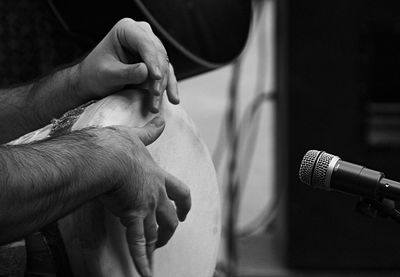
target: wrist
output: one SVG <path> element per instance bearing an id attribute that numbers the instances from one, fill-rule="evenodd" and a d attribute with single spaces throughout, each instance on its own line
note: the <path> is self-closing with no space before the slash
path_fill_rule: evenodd
<path id="1" fill-rule="evenodd" d="M 86 92 L 86 90 L 83 84 L 81 67 L 82 67 L 81 62 L 79 62 L 69 68 L 68 81 L 69 82 L 70 94 L 76 102 L 81 104 L 87 102 L 91 100 L 89 96 L 88 98 L 88 93 L 84 93 Z"/>
<path id="2" fill-rule="evenodd" d="M 97 145 L 98 149 L 95 154 L 100 159 L 96 159 L 98 163 L 96 166 L 99 170 L 104 179 L 108 180 L 104 185 L 103 192 L 105 193 L 116 190 L 124 182 L 123 179 L 128 175 L 127 172 L 130 172 L 128 155 L 124 151 L 123 141 L 120 140 L 120 135 L 117 130 L 111 127 L 107 127 L 103 128 L 91 128 L 86 130 L 95 136 L 95 144 Z"/>

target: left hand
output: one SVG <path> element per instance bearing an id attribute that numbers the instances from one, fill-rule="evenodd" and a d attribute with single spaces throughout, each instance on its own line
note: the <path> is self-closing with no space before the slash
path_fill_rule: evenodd
<path id="1" fill-rule="evenodd" d="M 162 93 L 166 90 L 170 102 L 177 105 L 179 101 L 177 82 L 172 65 L 169 62 L 166 50 L 159 39 L 153 33 L 149 24 L 145 22 L 137 22 L 128 18 L 119 21 L 101 41 L 78 66 L 78 87 L 77 92 L 79 97 L 87 100 L 92 99 L 101 98 L 120 90 L 128 85 L 147 89 L 151 93 L 150 112 L 158 112 L 159 103 Z"/>
<path id="2" fill-rule="evenodd" d="M 155 247 L 161 247 L 166 244 L 173 235 L 178 225 L 178 221 L 184 221 L 191 207 L 190 188 L 172 175 L 163 170 L 156 164 L 145 146 L 155 141 L 161 134 L 166 124 L 161 117 L 157 117 L 141 128 L 131 128 L 124 126 L 111 126 L 103 128 L 93 128 L 85 131 L 94 134 L 95 142 L 104 153 L 102 158 L 107 166 L 107 170 L 111 172 L 111 182 L 100 178 L 99 183 L 104 184 L 110 187 L 105 194 L 100 196 L 100 200 L 115 216 L 119 217 L 121 222 L 126 228 L 126 238 L 133 261 L 139 273 L 144 277 L 152 276 L 151 271 L 152 258 Z"/>

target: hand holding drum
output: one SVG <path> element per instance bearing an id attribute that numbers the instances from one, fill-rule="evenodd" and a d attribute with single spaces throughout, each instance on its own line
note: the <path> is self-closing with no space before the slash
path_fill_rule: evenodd
<path id="1" fill-rule="evenodd" d="M 165 245 L 172 236 L 178 225 L 178 218 L 183 222 L 191 207 L 190 189 L 175 177 L 162 169 L 155 163 L 145 146 L 151 144 L 160 136 L 165 124 L 161 117 L 156 117 L 142 128 L 129 128 L 125 126 L 115 126 L 91 130 L 96 133 L 104 149 L 108 149 L 116 159 L 115 164 L 119 165 L 120 172 L 116 180 L 115 187 L 108 193 L 102 196 L 101 200 L 112 213 L 120 218 L 121 222 L 126 228 L 126 239 L 135 265 L 142 276 L 151 276 L 151 263 L 153 252 L 156 246 L 160 247 Z M 169 199 L 175 201 L 176 209 Z"/>

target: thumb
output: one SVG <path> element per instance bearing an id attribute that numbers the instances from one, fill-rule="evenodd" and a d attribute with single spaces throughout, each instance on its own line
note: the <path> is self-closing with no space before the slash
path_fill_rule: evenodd
<path id="1" fill-rule="evenodd" d="M 128 64 L 119 63 L 118 68 L 115 73 L 114 77 L 116 82 L 121 85 L 138 84 L 142 83 L 146 81 L 148 77 L 148 71 L 147 67 L 144 63 Z"/>
<path id="2" fill-rule="evenodd" d="M 154 118 L 144 126 L 140 128 L 137 128 L 136 133 L 139 138 L 143 143 L 144 145 L 148 145 L 152 143 L 160 136 L 163 131 L 165 127 L 165 122 L 163 118 L 159 116 L 157 116 Z"/>

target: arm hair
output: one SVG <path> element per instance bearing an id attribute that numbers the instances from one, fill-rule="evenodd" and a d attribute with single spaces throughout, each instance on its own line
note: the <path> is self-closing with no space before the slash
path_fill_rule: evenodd
<path id="1" fill-rule="evenodd" d="M 124 163 L 115 158 L 109 159 L 113 155 L 108 150 L 96 143 L 98 139 L 94 128 L 79 131 L 75 131 L 70 134 L 24 145 L 8 146 L 0 146 L 0 245 L 17 240 L 64 216 L 84 203 L 110 190 L 118 181 L 118 168 L 124 168 Z"/>
<path id="2" fill-rule="evenodd" d="M 38 129 L 49 123 L 51 119 L 59 117 L 65 112 L 86 102 L 89 99 L 81 99 L 76 92 L 78 84 L 78 71 L 79 63 L 56 71 L 28 84 L 23 85 L 11 88 L 0 89 L 0 144 L 3 144 L 31 131 Z"/>

